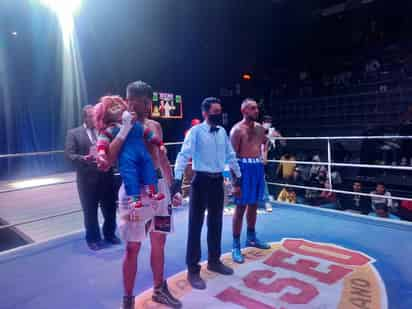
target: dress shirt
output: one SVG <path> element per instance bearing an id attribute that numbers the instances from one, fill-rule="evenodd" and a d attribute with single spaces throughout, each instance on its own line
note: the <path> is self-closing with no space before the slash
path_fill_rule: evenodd
<path id="1" fill-rule="evenodd" d="M 192 159 L 192 167 L 194 171 L 216 173 L 223 173 L 226 163 L 228 164 L 238 178 L 241 178 L 241 173 L 233 147 L 224 128 L 218 125 L 219 131 L 211 132 L 211 126 L 205 122 L 191 128 L 186 136 L 180 152 L 177 157 L 175 167 L 175 178 L 181 180 L 185 168 L 190 159 Z"/>
<path id="2" fill-rule="evenodd" d="M 91 129 L 86 126 L 86 124 L 83 124 L 83 126 L 86 130 L 86 132 L 92 145 L 95 145 L 97 141 L 97 130 L 94 128 Z"/>

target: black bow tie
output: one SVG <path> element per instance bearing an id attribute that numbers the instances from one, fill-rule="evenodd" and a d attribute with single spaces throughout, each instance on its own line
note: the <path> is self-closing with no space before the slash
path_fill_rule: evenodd
<path id="1" fill-rule="evenodd" d="M 216 132 L 220 131 L 219 130 L 219 127 L 211 127 L 210 130 L 211 133 Z"/>

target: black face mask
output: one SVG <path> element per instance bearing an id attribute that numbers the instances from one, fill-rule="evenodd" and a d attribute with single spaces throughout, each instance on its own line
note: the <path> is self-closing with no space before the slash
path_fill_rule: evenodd
<path id="1" fill-rule="evenodd" d="M 209 116 L 208 114 L 208 119 L 211 125 L 213 126 L 222 125 L 223 121 L 222 114 L 210 114 Z"/>

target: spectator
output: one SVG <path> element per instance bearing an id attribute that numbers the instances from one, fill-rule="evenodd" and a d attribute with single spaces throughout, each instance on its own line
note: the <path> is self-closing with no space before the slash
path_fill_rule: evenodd
<path id="1" fill-rule="evenodd" d="M 295 204 L 297 199 L 296 194 L 293 188 L 289 187 L 286 187 L 282 189 L 282 190 L 279 194 L 277 200 L 279 202 L 291 204 Z"/>
<path id="2" fill-rule="evenodd" d="M 293 173 L 291 180 L 290 180 L 292 184 L 299 186 L 304 186 L 305 184 L 304 178 L 303 178 L 301 170 L 299 167 L 296 167 Z M 304 189 L 295 188 L 295 192 L 297 196 L 297 202 L 303 203 L 305 193 Z"/>
<path id="3" fill-rule="evenodd" d="M 382 209 L 385 206 L 389 208 L 390 209 L 392 208 L 392 204 L 391 193 L 385 189 L 385 184 L 381 182 L 377 183 L 375 191 L 372 191 L 371 194 L 385 196 L 383 197 L 372 197 L 371 200 L 371 206 L 374 211 L 376 211 L 376 208 Z"/>
<path id="4" fill-rule="evenodd" d="M 262 125 L 264 127 L 267 138 L 267 147 L 262 146 L 262 151 L 265 164 L 265 185 L 264 202 L 259 204 L 259 208 L 264 209 L 269 212 L 273 211 L 272 210 L 272 203 L 274 199 L 272 195 L 275 192 L 270 192 L 267 181 L 273 181 L 276 177 L 276 173 L 277 171 L 275 167 L 272 163 L 268 163 L 267 160 L 279 159 L 281 154 L 281 149 L 286 146 L 286 141 L 282 140 L 276 140 L 277 137 L 282 137 L 280 133 L 273 127 L 272 122 L 272 117 L 269 115 L 264 115 Z M 277 187 L 275 190 L 277 191 Z"/>
<path id="5" fill-rule="evenodd" d="M 280 163 L 277 170 L 277 175 L 284 180 L 286 180 L 290 179 L 293 175 L 294 171 L 296 167 L 296 162 L 295 164 L 296 159 L 293 155 L 286 151 L 284 155 L 281 157 L 281 161 L 286 161 L 286 162 L 283 162 Z M 288 161 L 290 161 L 292 162 L 287 162 Z"/>
<path id="6" fill-rule="evenodd" d="M 317 178 L 321 172 L 326 172 L 326 167 L 322 165 L 318 164 L 313 164 L 310 170 L 309 175 L 309 180 L 312 180 Z M 318 163 L 320 162 L 320 158 L 319 155 L 315 155 L 312 160 L 314 162 Z"/>
<path id="7" fill-rule="evenodd" d="M 321 170 L 317 176 L 316 176 L 314 180 L 314 184 L 319 187 L 323 188 L 325 187 L 325 183 L 327 180 L 327 172 L 322 170 Z"/>
<path id="8" fill-rule="evenodd" d="M 281 137 L 281 134 L 273 127 L 272 122 L 272 117 L 266 114 L 263 118 L 262 126 L 264 127 L 267 138 L 267 147 L 262 146 L 262 151 L 265 164 L 265 181 L 273 181 L 276 177 L 276 169 L 272 163 L 268 163 L 267 160 L 271 160 L 280 158 L 281 148 L 284 147 L 286 142 L 283 140 L 276 140 L 276 137 Z M 273 198 L 270 194 L 267 184 L 265 184 L 265 195 L 264 199 L 266 203 L 273 200 Z M 259 207 L 264 208 L 263 204 Z"/>
<path id="9" fill-rule="evenodd" d="M 343 194 L 340 199 L 341 206 L 343 210 L 354 210 L 359 211 L 363 214 L 366 215 L 370 213 L 371 209 L 371 207 L 367 197 L 365 196 L 359 195 L 355 195 Z M 360 181 L 355 181 L 353 184 L 353 192 L 358 193 L 362 193 L 362 185 Z"/>
<path id="10" fill-rule="evenodd" d="M 337 170 L 335 170 L 331 172 L 331 176 L 332 184 L 333 184 L 335 188 L 339 188 L 343 181 L 339 171 Z"/>
<path id="11" fill-rule="evenodd" d="M 272 125 L 272 117 L 268 115 L 264 115 L 262 125 L 265 129 L 266 135 L 268 139 L 267 156 L 267 157 L 272 159 L 275 158 L 279 158 L 281 153 L 281 149 L 286 146 L 286 141 L 284 140 L 276 140 L 277 137 L 282 137 L 281 133 Z"/>
<path id="12" fill-rule="evenodd" d="M 324 183 L 325 191 L 322 191 L 319 197 L 319 202 L 318 202 L 320 207 L 330 209 L 337 209 L 337 202 L 336 193 L 328 190 L 332 188 L 330 188 L 329 182 L 327 179 Z"/>
<path id="13" fill-rule="evenodd" d="M 320 205 L 319 204 L 319 203 L 321 191 L 317 190 L 306 190 L 305 196 L 305 200 L 307 204 L 314 206 Z M 313 178 L 309 181 L 309 185 L 313 187 L 320 187 L 324 188 L 326 180 L 326 173 L 324 172 L 320 172 L 317 176 Z"/>
<path id="14" fill-rule="evenodd" d="M 412 201 L 406 200 L 402 200 L 404 201 L 401 201 L 399 209 L 399 215 L 402 220 L 412 221 Z"/>
<path id="15" fill-rule="evenodd" d="M 377 204 L 375 210 L 375 212 L 372 212 L 368 215 L 381 218 L 386 218 L 390 219 L 399 220 L 399 217 L 398 217 L 394 215 L 389 212 L 389 207 L 388 207 L 384 204 Z"/>

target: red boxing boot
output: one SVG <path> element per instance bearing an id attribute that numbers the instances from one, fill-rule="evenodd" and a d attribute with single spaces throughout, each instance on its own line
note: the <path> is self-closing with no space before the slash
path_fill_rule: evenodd
<path id="1" fill-rule="evenodd" d="M 158 201 L 162 200 L 166 197 L 165 196 L 164 194 L 160 192 L 156 192 L 156 190 L 155 185 L 146 185 L 145 188 L 146 192 L 151 199 Z"/>
<path id="2" fill-rule="evenodd" d="M 130 208 L 137 208 L 135 209 L 142 208 L 143 206 L 143 204 L 139 197 L 138 199 L 131 197 L 128 202 L 130 206 Z"/>

